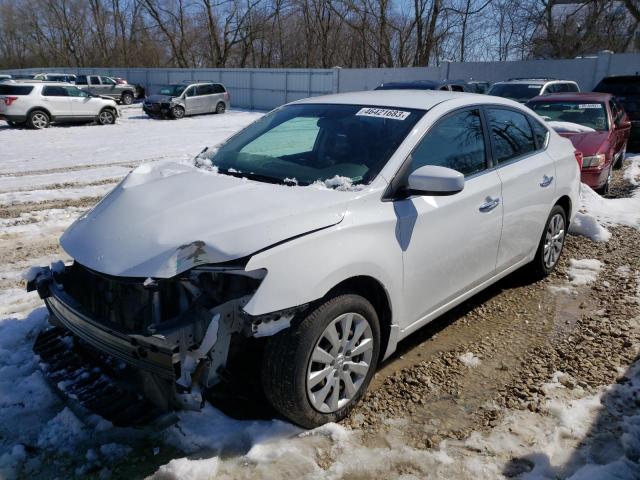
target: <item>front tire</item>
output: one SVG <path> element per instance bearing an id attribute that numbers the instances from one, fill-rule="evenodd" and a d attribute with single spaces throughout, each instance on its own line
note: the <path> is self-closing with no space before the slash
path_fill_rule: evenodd
<path id="1" fill-rule="evenodd" d="M 30 128 L 35 129 L 44 129 L 48 127 L 50 123 L 50 119 L 49 115 L 45 112 L 41 110 L 35 110 L 30 112 L 28 116 L 27 123 Z"/>
<path id="2" fill-rule="evenodd" d="M 170 109 L 171 114 L 172 119 L 180 119 L 184 117 L 185 113 L 185 111 L 183 107 L 179 106 L 175 106 Z"/>
<path id="3" fill-rule="evenodd" d="M 375 372 L 380 350 L 380 329 L 378 316 L 371 303 L 362 297 L 352 294 L 344 294 L 330 299 L 310 312 L 302 319 L 267 340 L 262 367 L 262 382 L 266 397 L 274 408 L 287 419 L 305 428 L 313 428 L 329 422 L 336 422 L 344 419 L 363 396 Z"/>
<path id="4" fill-rule="evenodd" d="M 603 186 L 600 187 L 595 190 L 599 195 L 604 196 L 605 196 L 609 194 L 612 180 L 612 172 L 613 166 L 609 167 L 608 175 L 605 182 Z"/>
<path id="5" fill-rule="evenodd" d="M 567 231 L 567 215 L 564 209 L 559 205 L 555 205 L 551 211 L 548 218 L 534 259 L 529 265 L 531 276 L 535 279 L 541 279 L 549 275 L 555 268 L 561 256 L 563 249 Z"/>
<path id="6" fill-rule="evenodd" d="M 616 171 L 622 168 L 624 163 L 624 159 L 626 154 L 626 149 L 627 145 L 625 144 L 619 153 L 618 158 L 613 167 Z"/>
<path id="7" fill-rule="evenodd" d="M 126 92 L 121 95 L 121 103 L 124 105 L 131 105 L 133 102 L 134 98 L 132 94 L 128 92 Z"/>
<path id="8" fill-rule="evenodd" d="M 110 125 L 114 124 L 116 120 L 116 116 L 112 109 L 104 109 L 99 113 L 98 118 L 98 123 L 101 125 Z"/>

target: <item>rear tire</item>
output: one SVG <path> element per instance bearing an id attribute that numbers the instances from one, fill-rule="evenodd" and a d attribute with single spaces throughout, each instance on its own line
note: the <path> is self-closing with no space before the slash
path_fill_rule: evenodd
<path id="1" fill-rule="evenodd" d="M 226 105 L 222 102 L 219 102 L 216 107 L 215 113 L 217 114 L 221 114 L 225 113 L 226 109 Z"/>
<path id="2" fill-rule="evenodd" d="M 184 117 L 185 113 L 185 111 L 183 107 L 179 106 L 176 106 L 172 107 L 170 112 L 173 119 L 180 119 Z"/>
<path id="3" fill-rule="evenodd" d="M 264 353 L 261 376 L 264 392 L 271 405 L 287 419 L 305 428 L 314 428 L 326 423 L 340 421 L 346 417 L 364 394 L 376 370 L 380 348 L 380 327 L 377 313 L 369 301 L 355 294 L 344 294 L 328 300 L 310 312 L 300 321 L 294 321 L 290 327 L 267 339 Z"/>
<path id="4" fill-rule="evenodd" d="M 121 95 L 121 103 L 124 105 L 130 105 L 132 104 L 134 99 L 133 94 L 129 93 L 130 92 L 126 92 Z"/>
<path id="5" fill-rule="evenodd" d="M 98 123 L 101 125 L 110 125 L 114 124 L 116 120 L 116 116 L 113 110 L 108 108 L 106 108 L 101 111 L 98 116 Z"/>
<path id="6" fill-rule="evenodd" d="M 555 205 L 552 209 L 548 218 L 534 258 L 528 266 L 530 276 L 535 280 L 541 279 L 549 275 L 555 268 L 561 256 L 566 238 L 567 228 L 567 212 L 559 205 Z"/>
<path id="7" fill-rule="evenodd" d="M 30 128 L 35 129 L 44 129 L 48 127 L 50 123 L 50 117 L 45 111 L 41 110 L 32 110 L 28 115 L 27 123 Z"/>

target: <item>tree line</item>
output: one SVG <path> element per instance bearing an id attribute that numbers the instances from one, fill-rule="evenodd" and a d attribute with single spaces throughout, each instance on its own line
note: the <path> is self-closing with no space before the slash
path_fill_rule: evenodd
<path id="1" fill-rule="evenodd" d="M 571 6 L 560 0 L 0 0 L 0 68 L 51 67 L 280 67 L 319 68 L 400 67 L 437 65 L 444 61 L 478 61 L 541 58 L 572 58 L 606 49 L 618 52 L 639 47 L 637 31 L 640 20 L 640 0 L 598 0 L 577 2 Z"/>

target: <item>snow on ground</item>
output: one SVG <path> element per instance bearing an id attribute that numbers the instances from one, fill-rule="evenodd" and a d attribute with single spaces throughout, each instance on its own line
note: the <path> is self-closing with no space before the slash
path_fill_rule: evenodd
<path id="1" fill-rule="evenodd" d="M 605 227 L 620 225 L 640 229 L 640 189 L 636 189 L 631 197 L 610 199 L 602 197 L 585 184 L 581 184 L 581 204 L 580 209 L 570 227 L 570 233 L 586 236 L 595 241 L 608 241 L 611 235 Z M 640 155 L 627 155 L 626 159 L 627 165 L 624 172 L 624 178 L 633 185 L 637 186 L 640 181 Z"/>
<path id="2" fill-rule="evenodd" d="M 595 282 L 598 274 L 602 268 L 602 262 L 596 259 L 584 259 L 578 260 L 574 259 L 570 259 L 568 272 L 570 283 L 575 286 L 587 285 L 591 283 Z"/>

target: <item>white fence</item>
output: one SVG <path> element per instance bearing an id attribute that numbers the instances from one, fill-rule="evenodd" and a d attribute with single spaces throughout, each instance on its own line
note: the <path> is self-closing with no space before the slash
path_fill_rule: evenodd
<path id="1" fill-rule="evenodd" d="M 162 85 L 192 80 L 222 82 L 230 92 L 233 107 L 267 110 L 297 99 L 331 93 L 372 89 L 381 83 L 391 81 L 470 79 L 494 82 L 517 77 L 548 77 L 575 80 L 583 91 L 590 91 L 602 77 L 610 75 L 635 74 L 640 73 L 640 54 L 619 54 L 601 53 L 596 56 L 578 59 L 495 62 L 446 62 L 437 67 L 346 69 L 187 69 L 155 68 L 58 68 L 10 70 L 0 70 L 0 73 L 22 73 L 57 72 L 106 75 L 126 78 L 131 83 L 143 85 L 148 93 L 154 93 Z"/>

